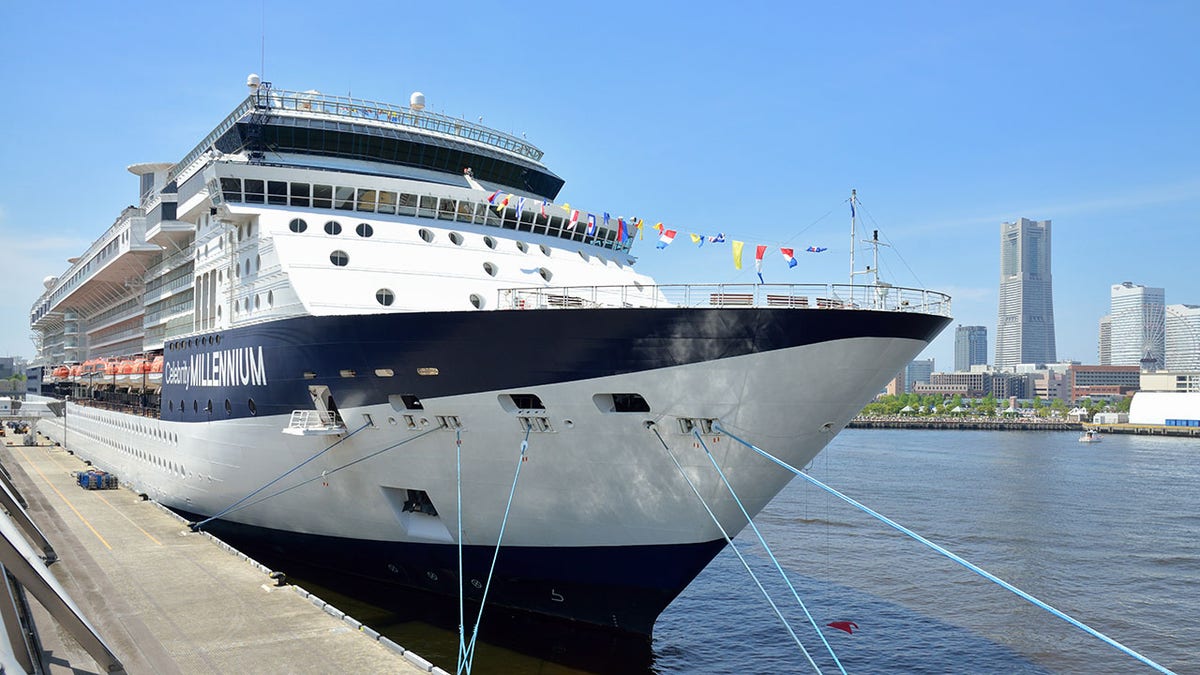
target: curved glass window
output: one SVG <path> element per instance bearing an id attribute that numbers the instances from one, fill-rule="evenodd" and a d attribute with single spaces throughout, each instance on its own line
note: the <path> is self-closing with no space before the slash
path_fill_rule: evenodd
<path id="1" fill-rule="evenodd" d="M 382 288 L 377 291 L 376 298 L 379 303 L 384 306 L 390 306 L 394 301 L 395 297 L 394 293 L 390 289 Z"/>
<path id="2" fill-rule="evenodd" d="M 330 255 L 330 261 L 336 266 L 347 266 L 350 258 L 346 252 L 339 250 L 335 250 Z"/>
<path id="3" fill-rule="evenodd" d="M 498 268 L 493 263 L 489 262 L 484 262 L 483 267 L 484 271 L 490 276 L 495 277 L 498 272 Z"/>
<path id="4" fill-rule="evenodd" d="M 434 239 L 434 234 L 429 230 L 423 228 L 419 230 L 419 235 L 424 242 L 431 243 Z"/>
<path id="5" fill-rule="evenodd" d="M 459 246 L 463 245 L 464 238 L 460 233 L 456 232 L 451 232 L 449 235 L 451 242 Z"/>
<path id="6" fill-rule="evenodd" d="M 359 223 L 356 228 L 356 233 L 361 237 L 368 238 L 373 235 L 373 229 L 371 225 L 367 223 Z"/>
<path id="7" fill-rule="evenodd" d="M 301 233 L 305 232 L 307 228 L 307 224 L 305 220 L 298 218 L 291 220 L 289 224 L 289 229 L 293 232 L 297 233 Z"/>
<path id="8" fill-rule="evenodd" d="M 332 235 L 338 235 L 342 232 L 342 227 L 338 221 L 328 221 L 324 226 L 324 230 L 327 234 Z"/>

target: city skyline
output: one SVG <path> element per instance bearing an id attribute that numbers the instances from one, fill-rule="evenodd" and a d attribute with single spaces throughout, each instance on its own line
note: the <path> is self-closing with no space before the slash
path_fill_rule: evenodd
<path id="1" fill-rule="evenodd" d="M 848 283 L 849 190 L 859 191 L 859 235 L 880 230 L 882 279 L 897 286 L 927 288 L 952 295 L 955 323 L 995 328 L 998 304 L 996 226 L 1022 216 L 1053 220 L 1056 356 L 1088 363 L 1096 360 L 1096 324 L 1109 308 L 1109 285 L 1128 279 L 1168 290 L 1170 302 L 1200 304 L 1200 287 L 1185 256 L 1200 247 L 1200 133 L 1192 115 L 1200 93 L 1183 86 L 1200 67 L 1188 28 L 1200 19 L 1194 3 L 1097 6 L 1084 15 L 1065 5 L 907 6 L 869 3 L 855 13 L 856 47 L 828 30 L 845 19 L 841 9 L 800 6 L 713 7 L 699 13 L 617 2 L 604 7 L 532 5 L 514 35 L 522 49 L 448 48 L 436 31 L 412 31 L 397 44 L 396 24 L 436 25 L 447 17 L 437 7 L 374 5 L 371 25 L 322 24 L 316 11 L 266 4 L 263 18 L 223 25 L 228 47 L 199 57 L 181 46 L 207 43 L 212 14 L 240 8 L 220 4 L 164 6 L 149 14 L 134 7 L 80 5 L 67 13 L 34 4 L 16 5 L 0 33 L 0 52 L 14 74 L 14 104 L 0 109 L 12 137 L 0 148 L 0 238 L 8 245 L 7 291 L 0 299 L 0 353 L 31 357 L 28 315 L 46 276 L 57 276 L 137 197 L 138 181 L 124 167 L 140 162 L 177 162 L 245 97 L 245 75 L 257 71 L 278 86 L 401 103 L 416 89 L 425 92 L 431 109 L 527 138 L 545 152 L 545 165 L 567 181 L 559 202 L 664 223 L 681 232 L 672 246 L 659 251 L 651 238 L 636 242 L 636 268 L 663 283 L 753 283 L 753 264 L 734 270 L 728 244 L 692 245 L 686 234 L 710 234 L 771 247 L 763 272 L 767 283 Z M 468 4 L 457 36 L 462 44 L 491 44 L 505 29 Z M 920 357 L 953 364 L 954 331 L 947 328 Z M 828 248 L 798 255 L 798 267 L 789 270 L 777 248 Z M 556 47 L 553 59 L 528 58 L 548 41 Z M 561 49 L 555 41 L 566 30 L 568 43 L 596 48 Z M 314 49 L 317 44 L 355 44 L 355 49 Z M 1013 36 L 1040 49 L 1014 49 Z"/>

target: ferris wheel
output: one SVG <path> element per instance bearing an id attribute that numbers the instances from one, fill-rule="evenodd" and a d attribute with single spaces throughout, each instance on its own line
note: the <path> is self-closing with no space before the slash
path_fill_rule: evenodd
<path id="1" fill-rule="evenodd" d="M 1142 355 L 1140 360 L 1141 370 L 1147 372 L 1165 369 L 1165 308 L 1163 304 L 1157 303 L 1148 303 L 1143 306 L 1142 312 L 1143 316 L 1140 354 Z"/>

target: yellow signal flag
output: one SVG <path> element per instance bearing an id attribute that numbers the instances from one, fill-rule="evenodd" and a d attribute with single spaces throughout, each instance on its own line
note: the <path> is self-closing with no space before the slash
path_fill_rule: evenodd
<path id="1" fill-rule="evenodd" d="M 657 231 L 662 232 L 663 230 L 663 224 L 662 222 L 658 222 L 653 226 Z"/>
<path id="2" fill-rule="evenodd" d="M 689 235 L 691 239 L 692 243 L 696 243 L 698 244 L 703 241 L 703 237 L 694 233 L 690 233 Z"/>
<path id="3" fill-rule="evenodd" d="M 569 203 L 565 203 L 560 206 L 560 208 L 561 208 L 569 213 L 570 213 L 571 209 Z"/>
<path id="4" fill-rule="evenodd" d="M 744 246 L 744 242 L 734 240 L 732 243 L 732 250 L 735 269 L 740 270 L 742 269 L 742 254 Z"/>

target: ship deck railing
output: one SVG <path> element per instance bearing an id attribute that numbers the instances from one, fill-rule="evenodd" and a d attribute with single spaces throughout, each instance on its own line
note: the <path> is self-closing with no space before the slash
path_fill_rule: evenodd
<path id="1" fill-rule="evenodd" d="M 816 284 L 681 284 L 652 286 L 644 285 L 552 287 L 503 289 L 499 291 L 498 308 L 504 310 L 557 309 L 650 308 L 761 308 L 827 310 L 865 310 L 919 313 L 951 317 L 951 298 L 946 294 L 930 290 L 882 285 Z"/>
<path id="2" fill-rule="evenodd" d="M 287 427 L 282 432 L 286 434 L 302 436 L 321 435 L 336 435 L 346 433 L 347 429 L 337 412 L 308 409 L 293 411 Z"/>

